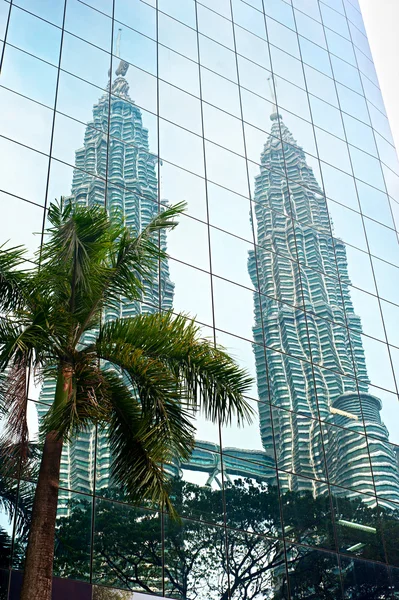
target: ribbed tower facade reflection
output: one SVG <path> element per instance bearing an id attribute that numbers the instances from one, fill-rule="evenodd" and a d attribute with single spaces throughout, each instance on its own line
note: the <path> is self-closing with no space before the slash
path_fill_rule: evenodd
<path id="1" fill-rule="evenodd" d="M 282 488 L 300 492 L 309 489 L 315 496 L 326 491 L 326 462 L 330 479 L 336 484 L 374 494 L 374 486 L 385 500 L 399 500 L 399 474 L 394 454 L 388 443 L 388 432 L 380 417 L 381 401 L 368 393 L 368 376 L 362 340 L 362 326 L 352 304 L 345 243 L 333 237 L 333 224 L 329 215 L 326 198 L 302 150 L 285 124 L 281 115 L 276 110 L 271 114 L 272 128 L 261 155 L 260 171 L 255 180 L 254 209 L 256 220 L 257 250 L 249 253 L 248 268 L 253 284 L 260 291 L 254 295 L 254 348 L 259 398 L 259 413 L 262 442 L 267 454 L 276 449 Z M 367 444 L 364 432 L 374 437 L 373 446 Z M 322 432 L 317 425 L 318 418 L 327 423 Z M 299 473 L 305 477 L 295 478 L 290 473 Z M 370 470 L 370 458 L 377 457 Z M 276 407 L 271 413 L 269 402 Z"/>
<path id="2" fill-rule="evenodd" d="M 130 97 L 127 79 L 128 63 L 121 61 L 115 72 L 116 76 L 111 87 L 111 95 L 104 94 L 93 108 L 93 119 L 87 124 L 83 146 L 76 153 L 71 194 L 68 198 L 69 202 L 87 205 L 97 204 L 105 205 L 112 218 L 122 220 L 136 232 L 141 231 L 159 211 L 158 198 L 157 171 L 158 159 L 149 149 L 148 131 L 143 125 L 141 111 Z M 79 435 L 78 439 L 64 449 L 62 460 L 63 486 L 83 492 L 92 492 L 95 479 L 97 490 L 109 485 L 110 465 L 109 450 L 104 437 L 93 430 Z M 129 302 L 122 298 L 111 310 L 107 310 L 104 316 L 105 321 L 121 317 L 130 317 L 142 313 L 149 313 L 162 309 L 172 309 L 174 285 L 170 280 L 168 262 L 163 260 L 151 280 L 144 281 L 142 297 L 133 302 Z M 40 396 L 41 402 L 52 403 L 55 391 L 55 382 L 45 381 Z M 160 246 L 166 250 L 165 232 L 160 232 Z M 39 419 L 46 410 L 43 405 L 38 405 Z M 91 341 L 87 335 L 83 343 Z"/>

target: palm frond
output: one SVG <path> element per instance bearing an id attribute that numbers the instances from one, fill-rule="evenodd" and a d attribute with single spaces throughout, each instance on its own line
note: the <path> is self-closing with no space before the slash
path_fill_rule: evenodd
<path id="1" fill-rule="evenodd" d="M 0 477 L 0 507 L 3 513 L 7 514 L 10 524 L 16 517 L 16 526 L 17 534 L 24 536 L 29 532 L 30 519 L 33 502 L 34 490 L 31 484 L 21 481 L 19 486 L 14 473 L 10 474 L 6 469 L 5 471 L 3 461 L 0 468 L 1 479 Z M 4 456 L 5 452 L 4 448 L 0 445 L 0 456 Z M 17 460 L 18 449 L 14 447 L 14 453 Z"/>
<path id="2" fill-rule="evenodd" d="M 43 246 L 41 253 L 42 261 L 58 262 L 73 268 L 75 272 L 76 283 L 89 286 L 90 282 L 85 281 L 85 275 L 91 270 L 93 266 L 105 259 L 111 243 L 121 232 L 122 228 L 111 223 L 105 209 L 98 205 L 88 206 L 72 205 L 62 200 L 50 205 L 48 215 L 49 223 L 54 226 L 47 229 L 49 237 Z"/>
<path id="3" fill-rule="evenodd" d="M 102 287 L 107 271 L 107 259 L 110 251 L 118 236 L 124 232 L 121 225 L 111 223 L 106 211 L 103 207 L 96 205 L 90 207 L 70 204 L 61 199 L 59 203 L 51 204 L 49 211 L 49 220 L 52 225 L 47 231 L 48 237 L 42 247 L 41 254 L 41 268 L 39 281 L 50 286 L 54 299 L 70 309 L 71 313 L 91 305 L 93 298 L 101 297 Z"/>
<path id="4" fill-rule="evenodd" d="M 66 402 L 58 407 L 53 404 L 43 419 L 41 425 L 42 436 L 51 431 L 57 431 L 61 439 L 71 440 L 79 433 L 90 430 L 93 425 L 106 421 L 109 414 L 109 403 L 106 392 L 107 388 L 103 373 L 99 366 L 97 359 L 83 351 L 75 356 L 73 386 Z"/>
<path id="5" fill-rule="evenodd" d="M 54 358 L 57 356 L 57 339 L 53 337 L 54 322 L 49 321 L 47 312 L 39 309 L 36 314 L 30 314 L 28 318 L 23 319 L 19 322 L 15 322 L 11 319 L 0 318 L 0 370 L 5 371 L 9 366 L 21 361 L 28 354 L 37 364 L 47 356 Z"/>
<path id="6" fill-rule="evenodd" d="M 117 374 L 107 371 L 105 375 L 108 385 L 108 396 L 112 407 L 107 429 L 113 461 L 112 466 L 112 474 L 116 483 L 121 485 L 133 500 L 139 501 L 148 500 L 155 504 L 164 504 L 170 513 L 174 515 L 174 510 L 168 495 L 168 478 L 162 465 L 169 462 L 174 452 L 159 435 L 159 423 L 153 422 L 143 410 L 138 401 Z"/>
<path id="7" fill-rule="evenodd" d="M 118 320 L 104 325 L 97 342 L 97 349 L 100 354 L 107 356 L 121 366 L 128 365 L 130 358 L 138 352 L 161 363 L 165 369 L 172 373 L 180 383 L 182 400 L 189 402 L 194 411 L 201 409 L 207 418 L 214 421 L 220 419 L 222 423 L 230 423 L 234 415 L 240 425 L 251 420 L 252 410 L 244 396 L 252 384 L 252 379 L 245 370 L 239 367 L 223 348 L 214 346 L 213 342 L 200 337 L 199 327 L 184 315 L 175 316 L 170 312 L 161 314 L 157 313 Z"/>
<path id="8" fill-rule="evenodd" d="M 14 312 L 20 308 L 25 304 L 27 295 L 26 284 L 28 271 L 21 268 L 26 260 L 26 249 L 22 246 L 18 246 L 6 249 L 6 244 L 0 245 L 0 311 L 9 312 Z"/>
<path id="9" fill-rule="evenodd" d="M 20 457 L 24 463 L 28 456 L 29 433 L 27 419 L 27 384 L 28 370 L 30 359 L 30 353 L 28 352 L 15 359 L 7 374 L 2 377 L 0 384 L 0 403 L 1 409 L 6 415 L 6 422 L 2 434 L 2 446 L 5 447 L 10 444 L 18 446 L 20 453 Z M 9 455 L 8 451 L 6 456 L 2 455 L 2 460 L 5 461 Z"/>
<path id="10" fill-rule="evenodd" d="M 184 392 L 176 375 L 159 360 L 146 356 L 139 348 L 133 351 L 112 349 L 108 354 L 103 347 L 104 352 L 100 354 L 101 358 L 106 360 L 120 370 L 132 390 L 133 394 L 140 402 L 141 409 L 150 426 L 151 432 L 156 430 L 159 445 L 164 447 L 163 461 L 170 461 L 174 457 L 188 459 L 193 447 L 193 439 L 195 428 L 190 419 L 191 414 L 187 409 Z"/>
<path id="11" fill-rule="evenodd" d="M 107 300 L 124 296 L 129 299 L 138 299 L 143 288 L 143 280 L 149 281 L 154 279 L 156 272 L 157 261 L 166 258 L 164 251 L 160 248 L 156 235 L 160 230 L 174 229 L 179 222 L 175 219 L 186 209 L 186 203 L 182 202 L 167 208 L 163 208 L 142 231 L 139 235 L 135 236 L 127 227 L 119 240 L 111 257 L 112 271 L 106 290 L 106 296 Z"/>

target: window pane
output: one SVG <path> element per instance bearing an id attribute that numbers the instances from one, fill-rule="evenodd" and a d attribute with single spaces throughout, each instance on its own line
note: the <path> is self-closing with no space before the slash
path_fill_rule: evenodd
<path id="1" fill-rule="evenodd" d="M 3 88 L 0 88 L 0 129 L 2 135 L 43 153 L 49 153 L 51 132 L 53 117 L 53 111 L 45 107 Z"/>
<path id="2" fill-rule="evenodd" d="M 23 95 L 47 106 L 53 108 L 54 104 L 57 75 L 57 69 L 54 67 L 21 51 L 6 44 L 4 50 L 4 54 L 1 77 L 2 85 L 11 89 Z"/>
<path id="3" fill-rule="evenodd" d="M 104 584 L 113 585 L 126 590 L 126 577 L 128 577 L 129 589 L 158 593 L 162 592 L 161 545 L 161 525 L 159 513 L 144 510 L 124 504 L 103 499 L 96 499 L 95 508 L 95 526 L 93 556 L 93 582 Z M 143 548 L 141 541 L 145 537 L 148 541 Z M 143 550 L 145 554 L 144 560 L 138 560 Z M 117 490 L 113 492 L 113 498 L 118 499 Z"/>
<path id="4" fill-rule="evenodd" d="M 235 23 L 261 38 L 266 39 L 265 21 L 262 13 L 254 9 L 246 3 L 239 0 L 233 0 L 232 4 L 233 8 L 233 17 Z"/>
<path id="5" fill-rule="evenodd" d="M 290 29 L 282 25 L 276 21 L 270 18 L 267 18 L 267 26 L 269 39 L 270 43 L 287 52 L 293 56 L 299 59 L 300 55 L 298 43 L 298 38 L 296 33 Z"/>
<path id="6" fill-rule="evenodd" d="M 203 144 L 201 138 L 173 124 L 161 119 L 159 125 L 160 147 L 160 156 L 164 159 L 199 175 L 203 175 Z"/>
<path id="7" fill-rule="evenodd" d="M 167 49 L 160 45 L 158 48 L 159 72 L 159 77 L 164 80 L 194 95 L 199 96 L 199 76 L 198 65 L 194 62 L 182 56 L 171 50 Z"/>
<path id="8" fill-rule="evenodd" d="M 357 69 L 348 64 L 344 61 L 334 56 L 331 56 L 332 68 L 333 68 L 334 78 L 339 82 L 359 93 L 362 94 L 363 90 L 359 74 Z"/>
<path id="9" fill-rule="evenodd" d="M 237 83 L 237 73 L 236 58 L 233 52 L 227 49 L 220 44 L 200 34 L 199 42 L 200 46 L 200 61 L 202 65 Z"/>
<path id="10" fill-rule="evenodd" d="M 343 119 L 345 127 L 345 131 L 348 142 L 377 157 L 377 151 L 372 130 L 370 127 L 344 113 L 343 115 Z"/>
<path id="11" fill-rule="evenodd" d="M 55 65 L 58 65 L 60 50 L 61 34 L 61 30 L 17 7 L 13 7 L 11 14 L 7 36 L 7 42 L 39 58 Z M 40 42 L 44 39 L 46 40 L 46 45 Z"/>
<path id="12" fill-rule="evenodd" d="M 301 600 L 304 598 L 311 598 L 310 594 L 315 590 L 319 598 L 328 598 L 329 596 L 335 599 L 341 599 L 341 589 L 337 555 L 308 548 L 299 546 L 289 545 L 288 568 L 291 600 Z M 282 593 L 286 595 L 287 585 L 283 574 L 281 584 Z"/>
<path id="13" fill-rule="evenodd" d="M 268 46 L 267 42 L 243 28 L 235 24 L 234 28 L 237 52 L 267 69 L 270 69 L 270 62 Z"/>
<path id="14" fill-rule="evenodd" d="M 198 22 L 198 28 L 200 32 L 224 45 L 229 48 L 234 49 L 234 43 L 232 23 L 228 20 L 199 4 L 197 5 Z"/>
<path id="15" fill-rule="evenodd" d="M 195 61 L 198 61 L 197 35 L 194 30 L 182 24 L 166 15 L 159 13 L 158 22 L 158 42 Z"/>
<path id="16" fill-rule="evenodd" d="M 0 178 L 2 187 L 5 192 L 15 195 L 40 205 L 44 205 L 48 166 L 49 159 L 44 155 L 24 147 L 19 144 L 0 138 L 0 147 L 1 155 L 8 158 L 0 162 Z M 22 171 L 24 173 L 24 177 L 19 176 Z M 15 165 L 18 165 L 18 169 L 15 169 Z"/>
<path id="17" fill-rule="evenodd" d="M 34 14 L 45 19 L 54 24 L 60 26 L 62 25 L 64 9 L 64 0 L 18 0 L 11 3 L 25 9 Z M 7 6 L 6 2 L 2 2 L 1 4 Z"/>
<path id="18" fill-rule="evenodd" d="M 205 137 L 213 142 L 217 143 L 225 148 L 243 156 L 244 152 L 242 122 L 238 119 L 205 103 L 203 105 L 204 131 Z"/>
<path id="19" fill-rule="evenodd" d="M 111 43 L 112 21 L 109 17 L 104 15 L 98 11 L 77 0 L 68 0 L 66 13 L 65 28 L 70 32 L 108 52 L 111 52 Z M 125 29 L 126 36 L 128 36 L 128 28 Z"/>
<path id="20" fill-rule="evenodd" d="M 271 45 L 270 48 L 273 65 L 273 69 L 276 74 L 280 75 L 294 84 L 305 90 L 305 85 L 303 72 L 303 68 L 301 62 L 295 59 L 290 55 L 283 51 Z"/>
<path id="21" fill-rule="evenodd" d="M 327 51 L 310 41 L 305 38 L 306 37 L 299 36 L 299 41 L 301 50 L 302 60 L 309 65 L 314 68 L 328 76 L 332 77 L 332 72 L 329 57 Z"/>
<path id="22" fill-rule="evenodd" d="M 201 67 L 202 99 L 209 103 L 230 113 L 235 116 L 239 117 L 241 116 L 239 95 L 239 89 L 237 85 L 213 73 L 207 69 Z"/>
<path id="23" fill-rule="evenodd" d="M 182 2 L 179 0 L 158 0 L 158 6 L 159 10 L 164 12 L 191 27 L 195 28 L 196 26 L 195 3 L 191 1 L 189 2 Z"/>
<path id="24" fill-rule="evenodd" d="M 296 29 L 293 11 L 290 5 L 283 0 L 269 0 L 265 5 L 265 10 L 266 14 L 276 20 L 280 23 L 294 30 Z"/>
<path id="25" fill-rule="evenodd" d="M 210 142 L 205 142 L 205 147 L 207 174 L 209 180 L 244 196 L 248 196 L 248 184 L 246 166 L 244 158 L 232 153 L 227 150 L 216 145 Z"/>
<path id="26" fill-rule="evenodd" d="M 201 136 L 202 131 L 200 101 L 197 98 L 165 82 L 159 81 L 159 111 L 161 116 Z M 184 105 L 184 110 L 181 109 Z"/>
<path id="27" fill-rule="evenodd" d="M 147 4 L 139 0 L 115 0 L 114 18 L 119 21 L 118 28 L 123 24 L 136 30 L 141 33 L 150 37 L 155 40 L 156 38 L 156 11 Z M 108 14 L 112 15 L 112 0 L 102 0 L 109 4 Z M 91 3 L 94 8 L 99 8 L 97 0 L 91 0 Z M 121 43 L 123 48 L 126 28 L 124 28 Z"/>
<path id="28" fill-rule="evenodd" d="M 298 33 L 305 38 L 326 49 L 326 43 L 323 29 L 322 25 L 318 23 L 314 20 L 310 18 L 305 14 L 299 11 L 295 11 L 295 16 L 297 25 Z"/>

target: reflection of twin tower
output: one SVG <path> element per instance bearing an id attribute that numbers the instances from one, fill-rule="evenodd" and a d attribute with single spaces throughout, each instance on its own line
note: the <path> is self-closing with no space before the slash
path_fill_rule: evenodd
<path id="1" fill-rule="evenodd" d="M 157 157 L 149 152 L 148 130 L 143 127 L 141 112 L 128 95 L 129 87 L 125 76 L 129 65 L 122 60 L 116 71 L 117 76 L 112 84 L 110 102 L 108 94 L 104 94 L 93 108 L 93 118 L 86 128 L 83 147 L 75 152 L 75 165 L 70 200 L 84 205 L 103 204 L 106 196 L 106 206 L 111 216 L 120 217 L 136 232 L 140 232 L 158 212 Z M 94 430 L 80 435 L 77 441 L 65 448 L 62 458 L 62 484 L 74 490 L 85 492 L 92 492 L 95 475 L 97 489 L 108 485 L 110 458 L 105 438 L 100 434 L 96 445 L 96 435 Z M 159 272 L 154 274 L 153 282 L 144 282 L 144 292 L 140 302 L 123 302 L 105 314 L 105 321 L 118 317 L 127 317 L 162 309 L 167 310 L 172 308 L 174 286 L 169 277 L 168 261 L 162 261 Z M 44 382 L 40 399 L 52 403 L 56 385 L 52 382 Z M 166 234 L 161 232 L 160 241 L 162 247 L 166 248 Z M 96 455 L 96 474 L 94 461 Z M 39 416 L 44 412 L 39 410 Z"/>
<path id="2" fill-rule="evenodd" d="M 343 242 L 332 238 L 332 226 L 325 197 L 306 161 L 305 153 L 296 143 L 277 111 L 271 115 L 272 129 L 261 156 L 260 172 L 255 181 L 255 208 L 257 235 L 257 251 L 250 253 L 248 267 L 253 283 L 260 292 L 255 297 L 254 349 L 258 384 L 260 425 L 263 446 L 268 453 L 273 453 L 273 434 L 279 468 L 306 476 L 311 479 L 281 474 L 280 481 L 284 489 L 309 490 L 316 494 L 326 489 L 325 484 L 314 480 L 326 480 L 326 463 L 331 483 L 367 493 L 377 493 L 382 499 L 399 501 L 399 474 L 394 453 L 388 443 L 388 432 L 380 417 L 381 401 L 367 392 L 368 384 L 360 318 L 355 314 L 350 294 L 346 250 Z M 275 407 L 270 412 L 269 400 Z M 322 426 L 314 419 L 322 419 Z"/>
<path id="3" fill-rule="evenodd" d="M 388 434 L 379 417 L 380 401 L 367 393 L 367 383 L 360 384 L 362 402 L 360 406 L 354 379 L 341 374 L 356 375 L 366 382 L 366 368 L 360 333 L 360 320 L 354 313 L 349 293 L 345 246 L 337 240 L 334 246 L 330 235 L 330 221 L 324 196 L 300 149 L 279 116 L 274 113 L 271 133 L 261 157 L 261 169 L 256 181 L 257 258 L 252 252 L 249 258 L 249 272 L 260 294 L 255 296 L 254 346 L 260 403 L 260 427 L 266 460 L 273 450 L 272 423 L 267 400 L 283 410 L 272 411 L 279 467 L 317 479 L 325 478 L 322 466 L 323 449 L 319 427 L 306 417 L 321 417 L 327 423 L 344 425 L 345 429 L 324 431 L 324 440 L 335 483 L 371 492 L 372 485 L 366 445 L 355 437 L 357 432 L 363 432 L 362 414 L 367 432 L 375 436 L 368 449 L 374 452 L 374 481 L 380 492 L 384 489 L 386 498 L 399 500 L 399 483 L 394 457 L 387 444 Z M 141 112 L 128 95 L 128 84 L 125 77 L 129 65 L 121 61 L 111 88 L 111 101 L 106 93 L 93 108 L 93 120 L 87 125 L 83 146 L 77 152 L 70 200 L 84 204 L 104 203 L 105 194 L 110 215 L 123 215 L 128 225 L 139 232 L 157 212 L 157 158 L 149 152 L 148 131 L 143 127 Z M 63 484 L 74 490 L 88 492 L 93 490 L 95 431 L 83 435 L 64 451 L 62 464 Z M 141 302 L 123 303 L 104 317 L 132 316 L 141 312 L 172 308 L 173 290 L 166 261 L 153 283 L 147 285 Z M 107 486 L 109 473 L 109 454 L 105 441 L 100 437 L 97 444 L 96 486 Z M 316 493 L 324 489 L 323 485 L 304 479 L 299 483 L 286 476 L 281 479 L 282 486 L 298 490 L 311 489 Z M 51 402 L 54 394 L 54 384 L 45 382 L 40 399 Z M 196 450 L 193 457 L 194 468 L 208 469 Z M 248 452 L 234 449 L 238 462 L 249 456 Z M 303 296 L 308 317 L 298 307 Z M 264 351 L 264 345 L 277 348 L 282 352 Z M 310 357 L 325 369 L 309 364 Z M 291 180 L 288 189 L 285 168 Z M 162 235 L 161 244 L 166 248 L 166 239 Z M 345 328 L 345 315 L 350 328 Z"/>

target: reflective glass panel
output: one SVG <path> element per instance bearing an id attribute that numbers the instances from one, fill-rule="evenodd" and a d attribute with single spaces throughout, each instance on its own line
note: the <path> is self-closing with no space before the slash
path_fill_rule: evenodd
<path id="1" fill-rule="evenodd" d="M 266 18 L 268 35 L 270 43 L 287 52 L 296 58 L 300 58 L 300 55 L 297 34 L 293 31 L 271 18 Z"/>
<path id="2" fill-rule="evenodd" d="M 300 35 L 299 38 L 302 60 L 307 64 L 328 76 L 332 77 L 332 71 L 330 62 L 328 52 L 321 47 L 307 39 L 307 38 Z"/>
<path id="3" fill-rule="evenodd" d="M 290 598 L 297 600 L 305 598 L 310 599 L 315 592 L 318 598 L 327 600 L 329 597 L 338 599 L 342 598 L 337 556 L 333 554 L 299 546 L 289 545 L 288 561 L 288 572 L 290 591 Z M 283 595 L 287 593 L 287 583 L 283 573 L 281 586 Z"/>
<path id="4" fill-rule="evenodd" d="M 198 28 L 199 32 L 217 41 L 227 47 L 233 49 L 234 47 L 234 41 L 232 23 L 218 14 L 199 4 L 198 4 L 197 8 Z"/>
<path id="5" fill-rule="evenodd" d="M 265 22 L 262 13 L 254 9 L 248 4 L 240 0 L 233 0 L 232 5 L 234 22 L 259 37 L 266 39 L 266 35 Z"/>
<path id="6" fill-rule="evenodd" d="M 236 24 L 234 26 L 235 40 L 237 53 L 238 53 L 248 58 L 267 69 L 270 69 L 270 64 L 269 49 L 266 41 Z"/>
<path id="7" fill-rule="evenodd" d="M 168 596 L 175 597 L 179 594 L 179 590 L 184 586 L 188 595 L 197 594 L 200 589 L 209 598 L 221 596 L 228 590 L 228 579 L 226 569 L 226 536 L 224 528 L 210 526 L 198 521 L 184 519 L 179 521 L 166 518 L 164 536 L 165 549 L 164 558 L 165 585 Z M 239 547 L 235 550 L 233 542 L 230 547 L 239 553 Z"/>
<path id="8" fill-rule="evenodd" d="M 202 65 L 231 80 L 237 83 L 237 73 L 236 58 L 233 52 L 227 49 L 219 43 L 215 42 L 206 36 L 200 35 L 199 41 L 200 49 L 200 61 Z"/>
<path id="9" fill-rule="evenodd" d="M 193 2 L 186 2 L 182 3 L 178 0 L 158 0 L 158 9 L 191 27 L 195 28 L 196 24 L 195 3 Z"/>
<path id="10" fill-rule="evenodd" d="M 325 37 L 322 25 L 302 12 L 296 10 L 295 14 L 295 18 L 297 26 L 298 33 L 305 38 L 326 49 Z"/>
<path id="11" fill-rule="evenodd" d="M 385 565 L 377 563 L 373 563 L 347 558 L 341 558 L 340 560 L 343 577 L 344 598 L 348 599 L 352 597 L 355 590 L 362 589 L 366 591 L 367 595 L 372 597 L 391 598 L 391 586 L 388 573 L 388 569 Z"/>
<path id="12" fill-rule="evenodd" d="M 195 30 L 192 29 L 182 24 L 176 20 L 160 13 L 158 21 L 158 41 L 165 46 L 170 48 L 192 60 L 197 61 L 198 59 L 197 36 Z"/>
<path id="13" fill-rule="evenodd" d="M 161 523 L 159 513 L 141 510 L 137 508 L 110 500 L 97 499 L 95 506 L 95 525 L 93 555 L 93 582 L 98 583 L 112 585 L 131 590 L 160 592 L 162 588 L 161 547 Z M 140 542 L 144 536 L 148 541 L 144 548 Z M 113 492 L 116 501 L 118 492 Z M 144 549 L 145 556 L 141 558 Z"/>
<path id="14" fill-rule="evenodd" d="M 62 25 L 64 9 L 64 0 L 20 0 L 13 2 L 13 4 L 26 10 L 56 25 L 60 26 Z M 6 1 L 1 4 L 7 6 Z M 1 7 L 3 11 L 7 12 L 5 8 Z"/>

